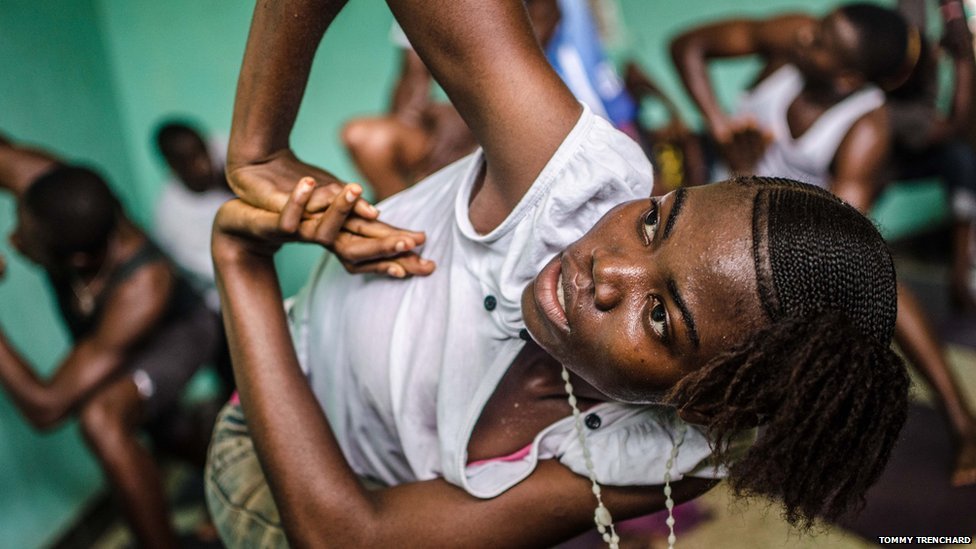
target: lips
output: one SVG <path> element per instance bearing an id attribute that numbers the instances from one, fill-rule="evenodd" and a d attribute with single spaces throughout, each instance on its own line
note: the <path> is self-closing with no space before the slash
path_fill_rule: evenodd
<path id="1" fill-rule="evenodd" d="M 535 288 L 535 300 L 545 317 L 561 331 L 568 332 L 569 328 L 568 320 L 565 311 L 565 298 L 560 257 L 557 257 L 545 266 L 539 274 Z"/>

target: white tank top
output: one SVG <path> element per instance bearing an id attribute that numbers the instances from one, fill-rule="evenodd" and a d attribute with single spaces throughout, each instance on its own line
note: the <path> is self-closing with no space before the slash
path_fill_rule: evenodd
<path id="1" fill-rule="evenodd" d="M 752 115 L 760 125 L 772 134 L 773 140 L 757 167 L 755 175 L 785 177 L 827 188 L 831 179 L 830 168 L 839 145 L 855 122 L 868 113 L 884 105 L 884 93 L 873 85 L 866 86 L 826 111 L 798 138 L 793 138 L 787 119 L 787 110 L 805 86 L 803 76 L 794 65 L 785 65 L 762 81 L 742 99 L 738 115 Z"/>

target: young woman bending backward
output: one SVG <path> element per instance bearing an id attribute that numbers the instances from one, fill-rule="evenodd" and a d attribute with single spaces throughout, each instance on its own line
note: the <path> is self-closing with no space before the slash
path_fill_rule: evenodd
<path id="1" fill-rule="evenodd" d="M 776 498 L 796 524 L 836 516 L 855 507 L 883 467 L 905 416 L 908 381 L 903 366 L 889 348 L 895 313 L 895 280 L 890 255 L 868 220 L 826 192 L 786 180 L 736 180 L 651 198 L 651 168 L 637 145 L 577 103 L 546 63 L 519 0 L 390 0 L 389 7 L 479 140 L 483 149 L 380 204 L 382 215 L 359 198 L 361 190 L 295 158 L 287 143 L 317 44 L 344 2 L 287 0 L 257 3 L 241 75 L 227 166 L 240 200 L 225 205 L 217 219 L 213 247 L 241 401 L 226 408 L 211 447 L 207 497 L 228 545 L 383 546 L 408 540 L 423 546 L 546 546 L 592 528 L 596 495 L 617 521 L 662 509 L 666 498 L 660 485 L 671 479 L 674 500 L 692 499 L 726 475 L 739 492 Z M 272 255 L 286 241 L 318 242 L 330 249 L 289 311 L 283 310 Z M 568 403 L 561 365 L 567 369 L 579 420 Z"/>

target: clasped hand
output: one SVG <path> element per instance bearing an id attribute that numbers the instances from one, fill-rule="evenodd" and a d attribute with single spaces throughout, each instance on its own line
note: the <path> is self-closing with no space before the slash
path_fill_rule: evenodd
<path id="1" fill-rule="evenodd" d="M 429 275 L 435 269 L 434 263 L 421 258 L 414 250 L 425 242 L 424 233 L 399 229 L 378 220 L 379 211 L 361 198 L 362 188 L 354 184 L 343 185 L 330 173 L 300 161 L 288 150 L 283 150 L 262 161 L 228 168 L 228 182 L 241 199 L 230 201 L 222 207 L 215 222 L 217 234 L 232 237 L 238 245 L 244 245 L 249 251 L 270 254 L 287 242 L 317 243 L 332 251 L 349 273 L 378 273 L 398 278 Z"/>

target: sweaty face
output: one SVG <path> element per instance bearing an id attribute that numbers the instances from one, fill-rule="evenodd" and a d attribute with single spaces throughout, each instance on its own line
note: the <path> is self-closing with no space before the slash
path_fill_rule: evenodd
<path id="1" fill-rule="evenodd" d="M 647 402 L 723 350 L 740 342 L 762 324 L 752 249 L 752 191 L 724 183 L 676 191 L 662 197 L 624 203 L 611 210 L 586 234 L 551 261 L 525 289 L 522 299 L 523 315 L 529 332 L 544 349 L 606 396 L 626 402 Z"/>
<path id="2" fill-rule="evenodd" d="M 825 83 L 829 82 L 845 70 L 852 70 L 852 56 L 858 45 L 858 36 L 856 28 L 839 12 L 832 12 L 815 24 L 805 28 L 796 34 L 794 63 L 809 81 Z"/>

